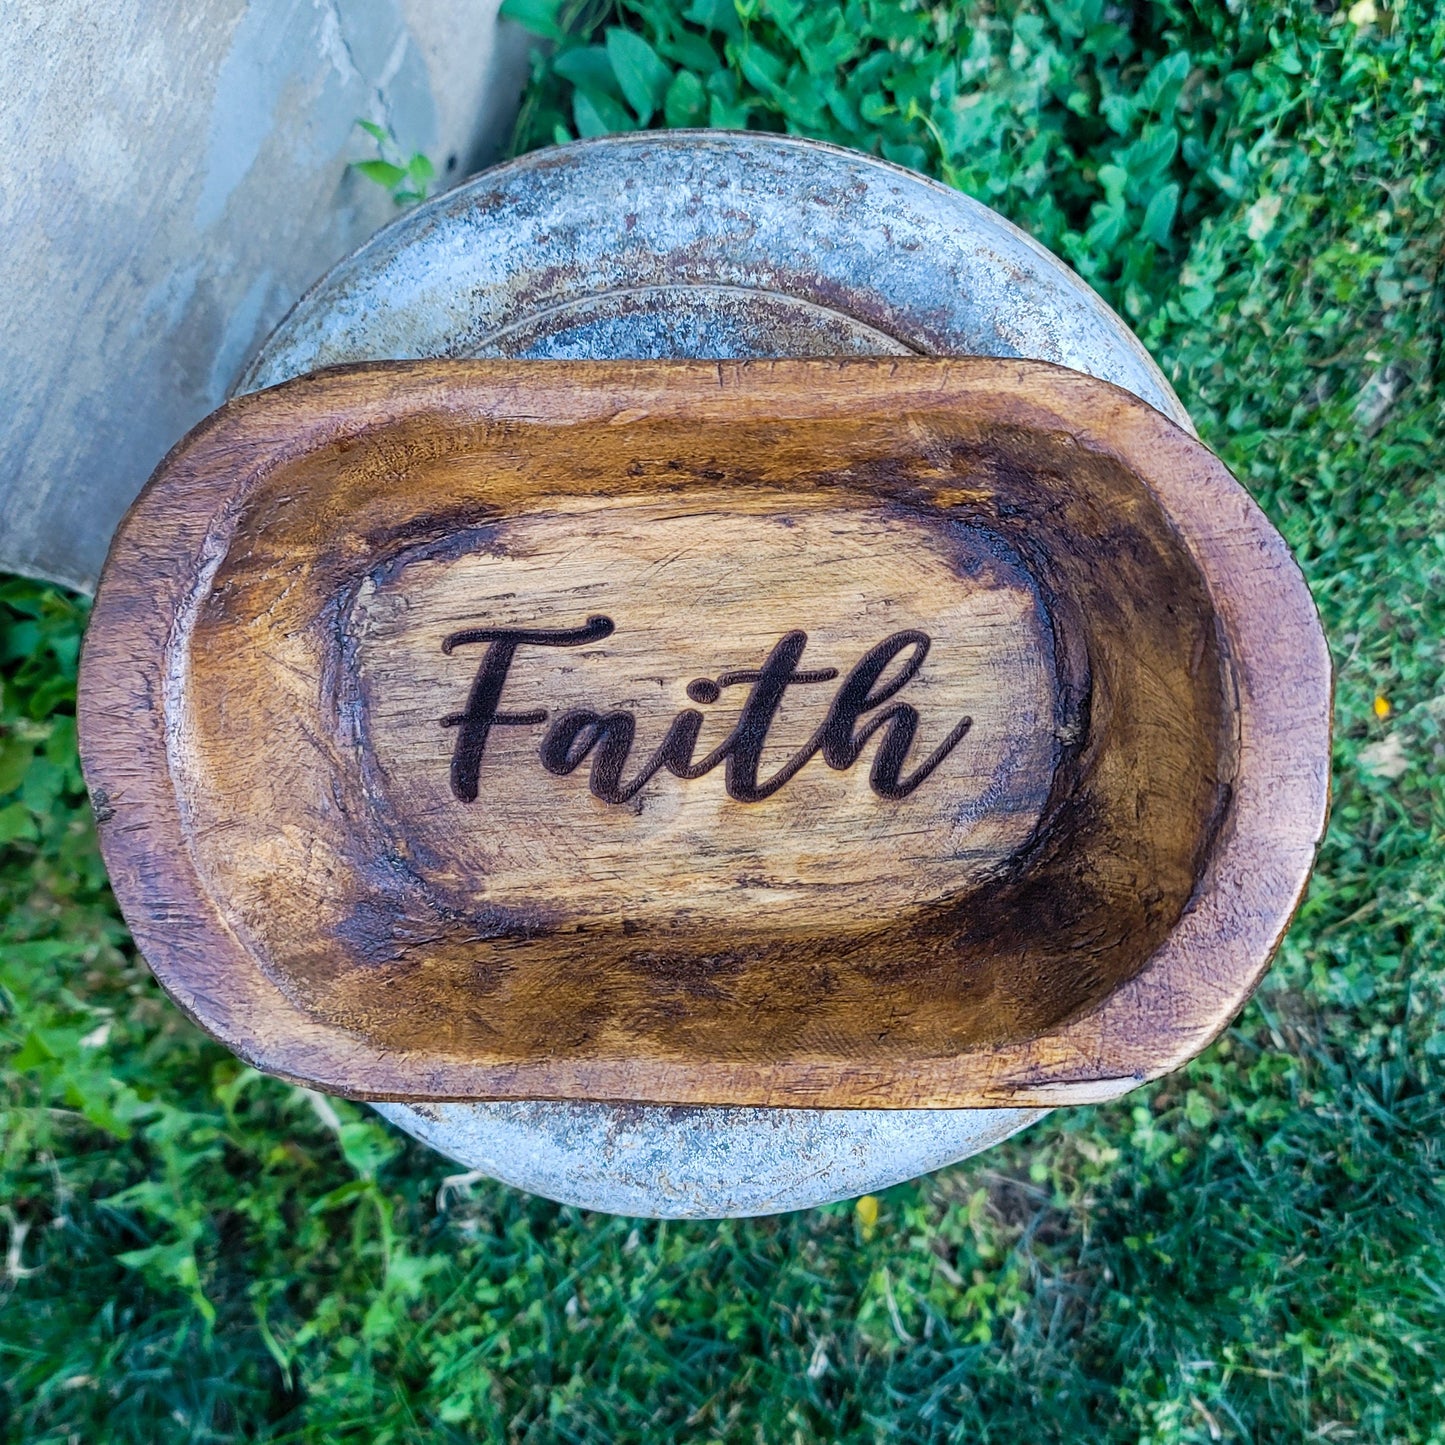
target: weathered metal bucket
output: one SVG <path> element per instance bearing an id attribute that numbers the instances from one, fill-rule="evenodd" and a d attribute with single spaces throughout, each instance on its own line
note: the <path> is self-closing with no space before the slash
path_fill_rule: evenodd
<path id="1" fill-rule="evenodd" d="M 790 138 L 708 132 L 617 137 L 541 152 L 489 171 L 397 221 L 332 270 L 271 335 L 239 386 L 249 392 L 334 363 L 406 358 L 631 359 L 904 355 L 1023 357 L 1055 362 L 1124 387 L 1188 430 L 1191 422 L 1165 379 L 1123 322 L 1061 262 L 986 207 L 920 176 L 856 153 Z M 1045 1109 L 846 1109 L 624 1106 L 593 1102 L 378 1104 L 383 1115 L 448 1157 L 527 1190 L 590 1209 L 660 1218 L 746 1216 L 802 1208 L 886 1187 L 982 1150 L 1040 1118 Z"/>

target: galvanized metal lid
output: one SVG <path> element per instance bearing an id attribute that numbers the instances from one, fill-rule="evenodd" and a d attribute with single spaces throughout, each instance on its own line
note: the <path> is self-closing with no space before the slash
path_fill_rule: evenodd
<path id="1" fill-rule="evenodd" d="M 331 271 L 271 335 L 237 389 L 254 390 L 323 366 L 369 360 L 433 357 L 634 358 L 923 354 L 1025 357 L 1057 362 L 1125 387 L 1192 432 L 1190 420 L 1164 377 L 1120 318 L 1059 260 L 987 207 L 921 176 L 852 151 L 795 138 L 718 132 L 672 132 L 607 138 L 536 153 L 489 171 L 399 219 Z M 806 1207 L 882 1188 L 982 1150 L 1042 1116 L 1043 1110 L 829 1110 L 648 1107 L 541 1102 L 377 1106 L 386 1117 L 444 1154 L 519 1187 L 586 1208 L 657 1217 L 741 1217 Z"/>

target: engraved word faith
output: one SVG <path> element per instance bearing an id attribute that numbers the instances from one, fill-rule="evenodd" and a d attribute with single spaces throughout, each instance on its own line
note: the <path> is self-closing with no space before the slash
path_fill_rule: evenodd
<path id="1" fill-rule="evenodd" d="M 591 756 L 589 792 L 606 803 L 626 803 L 663 769 L 682 780 L 696 779 L 723 764 L 726 792 L 737 802 L 758 802 L 776 793 L 816 755 L 835 771 L 850 769 L 874 734 L 884 733 L 870 768 L 870 789 L 884 799 L 904 799 L 931 775 L 970 730 L 972 717 L 962 717 L 938 746 L 909 773 L 904 771 L 921 716 L 910 703 L 890 701 L 921 671 L 932 641 L 919 630 L 897 631 L 866 652 L 841 682 L 820 724 L 808 742 L 768 778 L 759 779 L 762 751 L 771 725 L 788 687 L 832 682 L 840 676 L 836 668 L 799 670 L 808 635 L 799 629 L 784 634 L 759 668 L 694 679 L 685 689 L 690 700 L 703 706 L 717 702 L 726 688 L 746 684 L 751 687 L 729 737 L 699 760 L 693 758 L 704 715 L 693 707 L 678 712 L 656 750 L 630 779 L 623 779 L 636 731 L 636 718 L 626 710 L 571 709 L 552 719 L 539 747 L 542 766 L 555 775 L 569 775 Z M 452 793 L 465 804 L 477 801 L 485 746 L 494 726 L 538 726 L 550 718 L 545 707 L 516 713 L 501 711 L 503 688 L 519 647 L 579 647 L 604 640 L 616 630 L 611 618 L 592 615 L 582 627 L 567 629 L 475 628 L 451 633 L 441 644 L 445 654 L 465 645 L 487 644 L 463 711 L 442 717 L 440 726 L 457 729 L 450 774 Z M 907 654 L 894 676 L 882 682 L 889 664 Z"/>

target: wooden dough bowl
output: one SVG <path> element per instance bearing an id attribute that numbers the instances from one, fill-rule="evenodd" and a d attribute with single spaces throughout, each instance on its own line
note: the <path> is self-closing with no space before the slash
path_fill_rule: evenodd
<path id="1" fill-rule="evenodd" d="M 1329 656 L 1308 591 L 1282 540 L 1211 452 L 1128 392 L 1046 363 L 970 359 L 731 363 L 392 363 L 324 372 L 227 404 L 176 447 L 130 512 L 113 544 L 86 643 L 81 682 L 81 746 L 117 898 L 158 979 L 188 1015 L 257 1067 L 346 1096 L 414 1100 L 541 1098 L 846 1107 L 1033 1105 L 1102 1100 L 1176 1067 L 1217 1036 L 1257 984 L 1302 892 L 1328 806 Z"/>

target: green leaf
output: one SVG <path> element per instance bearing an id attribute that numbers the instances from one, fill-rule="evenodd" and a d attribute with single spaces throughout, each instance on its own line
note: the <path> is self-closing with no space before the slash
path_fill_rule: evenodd
<path id="1" fill-rule="evenodd" d="M 64 938 L 35 940 L 23 943 L 7 944 L 0 956 L 0 968 L 9 965 L 21 965 L 27 968 L 34 968 L 51 964 L 58 960 L 74 958 L 76 951 L 76 944 Z"/>
<path id="2" fill-rule="evenodd" d="M 1044 0 L 1045 7 L 1050 17 L 1062 35 L 1071 40 L 1081 40 L 1087 33 L 1088 23 L 1083 11 L 1085 7 L 1075 4 L 1063 3 L 1059 0 Z"/>
<path id="3" fill-rule="evenodd" d="M 7 1067 L 19 1073 L 25 1072 L 47 1063 L 55 1061 L 60 1057 L 44 1040 L 38 1033 L 32 1030 L 28 1032 L 21 1048 L 8 1061 Z"/>
<path id="4" fill-rule="evenodd" d="M 52 633 L 47 639 L 49 648 L 67 679 L 74 681 L 78 661 L 79 637 L 75 635 L 57 634 Z"/>
<path id="5" fill-rule="evenodd" d="M 902 142 L 884 141 L 881 148 L 884 158 L 898 165 L 915 170 L 922 170 L 927 166 L 928 154 L 925 148 L 913 142 Z"/>
<path id="6" fill-rule="evenodd" d="M 692 0 L 682 15 L 685 19 L 709 31 L 735 37 L 742 33 L 742 25 L 734 0 Z"/>
<path id="7" fill-rule="evenodd" d="M 835 85 L 828 87 L 827 98 L 828 107 L 837 122 L 849 133 L 856 132 L 862 125 L 861 118 L 852 99 Z"/>
<path id="8" fill-rule="evenodd" d="M 92 1125 L 120 1140 L 130 1139 L 133 1132 L 128 1121 L 147 1112 L 135 1091 L 124 1085 L 118 1086 L 107 1074 L 93 1070 L 71 1071 L 66 1074 L 65 1100 L 70 1107 L 78 1109 Z"/>
<path id="9" fill-rule="evenodd" d="M 21 801 L 38 817 L 48 816 L 64 791 L 66 776 L 64 769 L 44 757 L 36 756 L 25 773 L 20 792 Z"/>
<path id="10" fill-rule="evenodd" d="M 11 624 L 0 636 L 0 662 L 27 658 L 37 652 L 41 644 L 42 633 L 40 627 L 32 621 Z"/>
<path id="11" fill-rule="evenodd" d="M 215 1321 L 215 1309 L 201 1288 L 199 1271 L 194 1252 L 195 1233 L 191 1230 L 186 1238 L 172 1243 L 118 1253 L 114 1257 L 123 1266 L 137 1270 L 156 1282 L 177 1286 L 188 1294 L 208 1326 Z"/>
<path id="12" fill-rule="evenodd" d="M 654 36 L 654 43 L 661 57 L 684 70 L 691 70 L 701 75 L 707 75 L 721 68 L 724 63 L 713 44 L 704 37 L 688 30 L 670 37 Z"/>
<path id="13" fill-rule="evenodd" d="M 713 93 L 709 100 L 708 123 L 710 127 L 720 129 L 743 130 L 749 127 L 752 108 L 746 101 L 731 100 Z"/>
<path id="14" fill-rule="evenodd" d="M 1155 126 L 1148 128 L 1138 141 L 1120 151 L 1115 159 L 1129 174 L 1131 186 L 1138 192 L 1151 187 L 1160 180 L 1177 153 L 1178 135 L 1172 126 Z"/>
<path id="15" fill-rule="evenodd" d="M 404 168 L 381 159 L 370 159 L 351 163 L 353 167 L 373 182 L 389 190 L 405 180 L 406 172 Z"/>
<path id="16" fill-rule="evenodd" d="M 664 120 L 670 128 L 682 128 L 703 125 L 707 114 L 707 94 L 700 79 L 690 71 L 684 70 L 677 73 L 669 86 L 664 99 Z"/>
<path id="17" fill-rule="evenodd" d="M 390 132 L 384 127 L 374 122 L 363 120 L 358 120 L 357 125 L 380 144 L 389 142 L 392 138 Z"/>
<path id="18" fill-rule="evenodd" d="M 359 1178 L 366 1180 L 373 1179 L 380 1168 L 397 1154 L 402 1147 L 398 1139 L 381 1124 L 368 1118 L 343 1122 L 338 1134 L 338 1141 L 344 1158 Z"/>
<path id="19" fill-rule="evenodd" d="M 1099 167 L 1098 180 L 1104 191 L 1107 205 L 1116 208 L 1122 204 L 1124 191 L 1129 179 L 1128 172 L 1122 167 L 1113 163 Z"/>
<path id="20" fill-rule="evenodd" d="M 784 87 L 788 100 L 790 129 L 804 132 L 821 130 L 827 125 L 827 98 L 831 85 L 799 67 L 794 67 L 787 76 Z"/>
<path id="21" fill-rule="evenodd" d="M 398 1321 L 397 1312 L 387 1294 L 381 1293 L 373 1298 L 365 1313 L 362 1324 L 362 1338 L 373 1343 L 384 1341 L 395 1332 Z"/>
<path id="22" fill-rule="evenodd" d="M 645 39 L 633 32 L 612 26 L 606 33 L 606 51 L 622 94 L 642 125 L 646 125 L 662 105 L 673 74 Z"/>
<path id="23" fill-rule="evenodd" d="M 30 811 L 21 802 L 14 802 L 0 809 L 0 844 L 21 840 L 30 841 L 38 841 L 39 833 Z"/>
<path id="24" fill-rule="evenodd" d="M 745 79 L 762 94 L 777 101 L 785 101 L 787 97 L 783 87 L 786 68 L 780 58 L 761 45 L 754 43 L 742 47 L 738 54 L 737 63 Z"/>
<path id="25" fill-rule="evenodd" d="M 1134 96 L 1116 92 L 1104 97 L 1099 108 L 1111 129 L 1121 136 L 1127 135 L 1132 131 L 1136 109 L 1136 100 Z M 1088 101 L 1087 96 L 1082 96 L 1078 113 L 1087 115 Z"/>
<path id="26" fill-rule="evenodd" d="M 1141 229 L 1142 234 L 1160 246 L 1168 244 L 1180 196 L 1180 186 L 1174 182 L 1169 182 L 1158 189 L 1149 201 Z"/>
<path id="27" fill-rule="evenodd" d="M 767 16 L 787 37 L 790 42 L 796 45 L 800 39 L 799 32 L 807 10 L 804 0 L 767 0 Z"/>
<path id="28" fill-rule="evenodd" d="M 578 135 L 584 138 L 629 131 L 635 128 L 635 123 L 619 102 L 608 96 L 578 89 L 574 94 L 573 115 Z"/>
<path id="29" fill-rule="evenodd" d="M 501 18 L 514 21 L 535 35 L 555 41 L 561 41 L 567 37 L 558 20 L 560 0 L 503 0 L 499 13 Z"/>
<path id="30" fill-rule="evenodd" d="M 51 675 L 38 685 L 30 698 L 26 713 L 35 721 L 47 720 L 57 708 L 74 702 L 75 684 L 73 676 Z"/>
<path id="31" fill-rule="evenodd" d="M 363 1179 L 353 1179 L 324 1194 L 310 1205 L 309 1213 L 316 1215 L 332 1211 L 363 1197 L 367 1197 L 375 1191 L 376 1187 L 371 1181 Z"/>
<path id="32" fill-rule="evenodd" d="M 559 54 L 553 63 L 554 72 L 578 88 L 592 92 L 609 94 L 619 99 L 623 98 L 609 54 L 603 45 L 591 45 L 572 48 Z"/>
<path id="33" fill-rule="evenodd" d="M 0 741 L 0 796 L 8 793 L 19 787 L 34 754 L 34 746 L 13 736 Z"/>
<path id="34" fill-rule="evenodd" d="M 1205 1129 L 1214 1121 L 1215 1111 L 1207 1096 L 1197 1090 L 1188 1090 L 1185 1102 L 1185 1116 L 1190 1125 L 1197 1129 Z"/>
<path id="35" fill-rule="evenodd" d="M 1179 94 L 1190 73 L 1192 62 L 1190 54 L 1182 50 L 1168 55 L 1154 66 L 1139 87 L 1137 94 L 1137 105 L 1142 111 L 1153 112 L 1162 119 L 1166 119 L 1173 113 Z"/>
<path id="36" fill-rule="evenodd" d="M 896 113 L 894 108 L 884 93 L 876 91 L 863 96 L 860 106 L 860 114 L 864 122 L 870 124 L 878 124 Z"/>
<path id="37" fill-rule="evenodd" d="M 862 37 L 850 26 L 845 11 L 834 11 L 829 19 L 821 12 L 809 9 L 810 20 L 798 29 L 795 40 L 801 62 L 808 71 L 821 79 L 831 80 L 838 69 L 859 54 L 863 45 Z M 951 69 L 944 73 L 951 78 Z"/>

